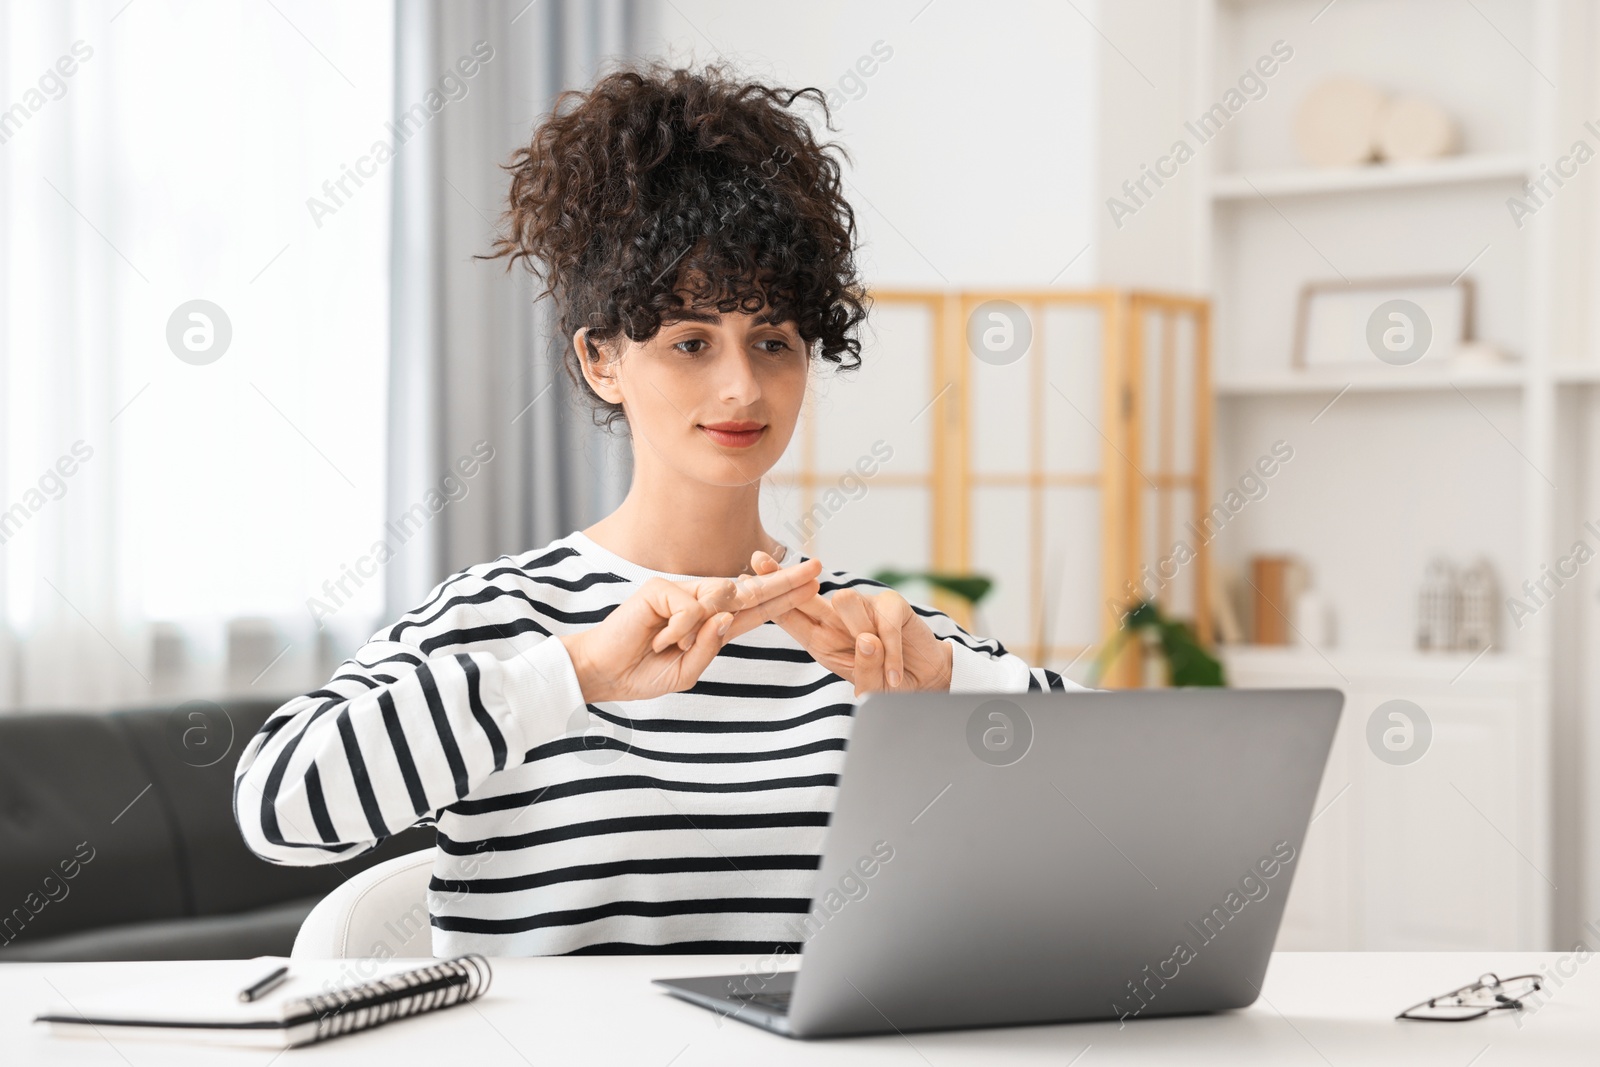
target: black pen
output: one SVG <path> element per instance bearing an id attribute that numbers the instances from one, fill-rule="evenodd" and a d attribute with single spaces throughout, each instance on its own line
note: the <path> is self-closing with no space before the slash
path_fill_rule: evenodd
<path id="1" fill-rule="evenodd" d="M 239 1000 L 243 1002 L 253 1001 L 276 987 L 286 979 L 288 971 L 287 966 L 281 966 L 268 975 L 239 993 Z"/>

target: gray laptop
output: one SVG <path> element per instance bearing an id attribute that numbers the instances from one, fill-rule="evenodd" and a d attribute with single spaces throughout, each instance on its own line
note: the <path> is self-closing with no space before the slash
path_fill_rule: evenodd
<path id="1" fill-rule="evenodd" d="M 781 951 L 737 975 L 657 980 L 669 993 L 743 1021 L 800 1038 L 855 1034 L 1203 1013 L 1248 1006 L 1259 994 L 1343 702 L 1343 693 L 1329 689 L 1257 690 L 1189 689 L 1011 694 L 873 694 L 859 706 L 809 914 L 795 919 L 804 962 Z"/>

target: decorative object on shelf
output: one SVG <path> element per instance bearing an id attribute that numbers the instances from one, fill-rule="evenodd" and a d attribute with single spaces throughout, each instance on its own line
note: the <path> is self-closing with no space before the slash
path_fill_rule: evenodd
<path id="1" fill-rule="evenodd" d="M 1436 160 L 1456 152 L 1460 145 L 1458 126 L 1436 102 L 1414 94 L 1391 98 L 1375 85 L 1352 78 L 1333 78 L 1315 86 L 1302 100 L 1293 119 L 1293 138 L 1301 157 L 1314 168 L 1354 167 L 1373 162 L 1405 164 Z"/>
<path id="2" fill-rule="evenodd" d="M 1250 558 L 1250 583 L 1254 591 L 1251 614 L 1252 643 L 1259 645 L 1288 645 L 1292 607 L 1292 559 L 1287 556 L 1267 556 L 1257 555 Z"/>
<path id="3" fill-rule="evenodd" d="M 1411 163 L 1435 160 L 1451 154 L 1458 148 L 1459 140 L 1457 126 L 1442 108 L 1430 99 L 1414 95 L 1392 99 L 1386 102 L 1378 117 L 1378 154 L 1383 161 L 1397 163 Z"/>
<path id="4" fill-rule="evenodd" d="M 1418 595 L 1417 648 L 1422 651 L 1448 651 L 1481 652 L 1494 646 L 1497 639 L 1498 584 L 1491 562 L 1481 557 L 1469 567 L 1460 568 L 1442 555 L 1430 560 Z"/>
<path id="5" fill-rule="evenodd" d="M 1390 347 L 1396 356 L 1381 361 L 1401 366 L 1427 357 L 1432 362 L 1454 357 L 1463 344 L 1474 341 L 1475 284 L 1469 276 L 1419 275 L 1379 278 L 1306 282 L 1301 288 L 1296 312 L 1293 363 L 1297 370 L 1323 366 L 1375 365 L 1380 360 L 1368 334 L 1375 317 L 1406 334 Z M 1402 301 L 1410 307 L 1397 319 L 1383 313 L 1385 305 Z M 1422 348 L 1407 355 L 1408 348 Z"/>
<path id="6" fill-rule="evenodd" d="M 1416 644 L 1419 651 L 1453 650 L 1456 644 L 1456 628 L 1460 607 L 1460 583 L 1454 564 L 1442 556 L 1436 556 L 1428 565 L 1423 582 L 1418 594 Z"/>
<path id="7" fill-rule="evenodd" d="M 1245 643 L 1244 629 L 1239 620 L 1240 614 L 1236 607 L 1238 587 L 1242 584 L 1236 567 L 1220 566 L 1212 569 L 1208 589 L 1218 642 L 1227 645 L 1236 645 Z"/>
<path id="8" fill-rule="evenodd" d="M 1497 584 L 1492 566 L 1487 559 L 1481 558 L 1461 573 L 1459 581 L 1460 595 L 1454 647 L 1462 651 L 1480 652 L 1493 646 L 1496 640 L 1496 626 L 1498 597 Z"/>
<path id="9" fill-rule="evenodd" d="M 1097 687 L 1106 670 L 1129 639 L 1139 639 L 1166 664 L 1166 683 L 1171 686 L 1226 686 L 1225 673 L 1221 662 L 1201 645 L 1187 622 L 1167 619 L 1154 601 L 1138 601 L 1123 615 L 1120 627 L 1096 655 L 1088 684 Z"/>
<path id="10" fill-rule="evenodd" d="M 1335 647 L 1336 639 L 1332 606 L 1328 599 L 1308 584 L 1293 596 L 1293 630 L 1294 642 L 1297 646 L 1322 650 Z"/>
<path id="11" fill-rule="evenodd" d="M 1384 95 L 1376 86 L 1355 79 L 1337 78 L 1322 83 L 1312 89 L 1300 103 L 1293 120 L 1293 137 L 1300 156 L 1314 167 L 1356 166 L 1376 159 L 1378 149 L 1378 124 L 1386 103 Z"/>

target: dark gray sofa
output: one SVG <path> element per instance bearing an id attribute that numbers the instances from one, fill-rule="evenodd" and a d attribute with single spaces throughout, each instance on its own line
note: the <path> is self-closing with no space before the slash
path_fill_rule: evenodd
<path id="1" fill-rule="evenodd" d="M 215 959 L 287 954 L 304 917 L 318 900 L 351 875 L 371 865 L 434 844 L 432 827 L 415 827 L 393 837 L 357 859 L 316 867 L 279 867 L 253 856 L 243 843 L 232 812 L 232 773 L 244 746 L 282 699 L 199 703 L 108 713 L 47 713 L 0 715 L 0 962 L 30 960 Z"/>

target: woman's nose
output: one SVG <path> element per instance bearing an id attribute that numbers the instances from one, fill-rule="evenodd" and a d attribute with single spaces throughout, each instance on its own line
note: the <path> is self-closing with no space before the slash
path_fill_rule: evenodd
<path id="1" fill-rule="evenodd" d="M 759 398 L 760 388 L 755 376 L 749 355 L 741 349 L 730 349 L 719 365 L 719 388 L 722 399 L 739 404 L 748 404 Z"/>

